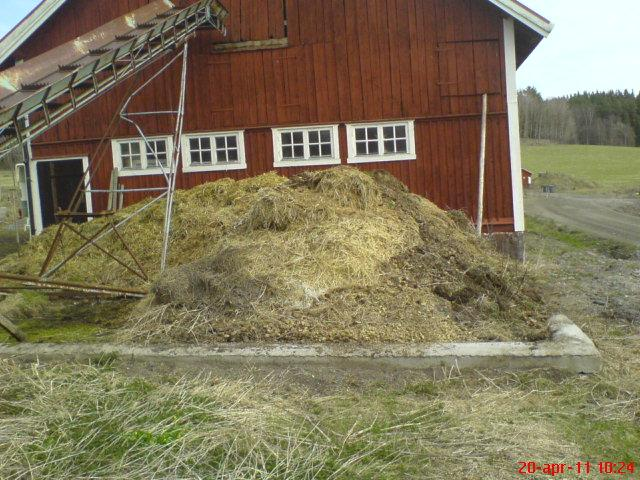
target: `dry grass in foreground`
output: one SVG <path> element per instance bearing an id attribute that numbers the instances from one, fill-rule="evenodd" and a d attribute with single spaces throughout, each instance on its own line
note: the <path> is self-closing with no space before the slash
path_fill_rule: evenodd
<path id="1" fill-rule="evenodd" d="M 549 370 L 522 373 L 452 372 L 442 381 L 416 374 L 384 384 L 355 378 L 316 394 L 284 377 L 257 381 L 251 377 L 228 379 L 203 376 L 177 378 L 133 377 L 107 366 L 70 365 L 58 367 L 20 367 L 5 361 L 0 364 L 0 471 L 5 479 L 144 479 L 155 478 L 298 479 L 515 479 L 519 461 L 572 464 L 578 461 L 637 461 L 640 452 L 640 368 L 632 360 L 640 354 L 639 343 L 617 341 L 599 341 L 607 362 L 604 372 L 592 377 L 566 376 Z"/>

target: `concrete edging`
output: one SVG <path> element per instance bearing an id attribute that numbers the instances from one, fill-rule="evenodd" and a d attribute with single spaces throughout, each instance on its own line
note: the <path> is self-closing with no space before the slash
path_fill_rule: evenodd
<path id="1" fill-rule="evenodd" d="M 579 373 L 596 373 L 602 366 L 601 356 L 591 339 L 577 326 L 564 315 L 556 315 L 549 320 L 550 340 L 531 342 L 454 343 L 426 345 L 378 345 L 369 347 L 346 345 L 298 345 L 292 344 L 252 346 L 233 344 L 204 347 L 181 346 L 177 347 L 157 346 L 146 347 L 106 344 L 38 344 L 0 345 L 0 358 L 13 358 L 17 360 L 61 360 L 95 359 L 105 355 L 111 355 L 143 361 L 194 364 L 202 366 L 213 363 L 228 364 L 248 363 L 254 365 L 281 365 L 286 367 L 310 365 L 324 365 L 340 368 L 370 368 L 389 367 L 413 369 L 431 369 L 441 367 L 465 369 L 511 369 L 554 368 Z"/>

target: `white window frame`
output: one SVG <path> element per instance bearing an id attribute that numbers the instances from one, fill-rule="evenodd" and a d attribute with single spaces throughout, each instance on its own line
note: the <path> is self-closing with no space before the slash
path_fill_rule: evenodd
<path id="1" fill-rule="evenodd" d="M 134 137 L 132 138 L 124 138 L 114 139 L 111 141 L 112 147 L 113 162 L 114 168 L 118 168 L 118 175 L 122 177 L 156 175 L 162 175 L 164 168 L 158 167 L 147 168 L 148 163 L 147 154 L 147 143 L 142 137 Z M 138 142 L 140 147 L 142 168 L 137 169 L 123 168 L 120 145 L 124 143 L 133 143 Z M 173 140 L 171 136 L 156 136 L 147 138 L 148 142 L 161 140 L 165 141 L 167 146 L 167 163 L 170 165 L 173 154 Z M 164 170 L 166 173 L 169 169 L 168 165 Z"/>
<path id="2" fill-rule="evenodd" d="M 339 134 L 338 125 L 320 125 L 316 126 L 301 126 L 281 128 L 273 128 L 272 132 L 274 155 L 274 167 L 278 168 L 310 166 L 339 165 L 341 162 L 339 144 Z M 309 150 L 309 132 L 318 130 L 331 130 L 331 140 L 332 156 L 311 158 Z M 304 144 L 304 159 L 284 159 L 282 153 L 282 147 L 281 134 L 286 133 L 301 132 L 302 131 L 304 136 L 303 140 Z"/>
<path id="3" fill-rule="evenodd" d="M 247 168 L 244 140 L 244 130 L 238 131 L 228 131 L 195 133 L 184 134 L 181 139 L 182 145 L 183 172 L 229 171 L 238 170 L 243 170 Z M 235 163 L 216 163 L 216 138 L 234 136 L 236 137 L 238 153 L 238 161 Z M 209 138 L 211 147 L 211 152 L 212 164 L 191 164 L 191 157 L 190 140 L 194 138 Z"/>
<path id="4" fill-rule="evenodd" d="M 417 160 L 415 144 L 415 124 L 414 120 L 404 120 L 402 121 L 394 121 L 367 123 L 347 124 L 348 164 L 404 161 Z M 388 154 L 380 153 L 376 155 L 357 155 L 355 131 L 358 128 L 367 128 L 376 127 L 378 130 L 378 152 L 384 152 L 384 147 L 383 128 L 391 126 L 404 126 L 407 134 L 407 153 L 398 153 Z"/>

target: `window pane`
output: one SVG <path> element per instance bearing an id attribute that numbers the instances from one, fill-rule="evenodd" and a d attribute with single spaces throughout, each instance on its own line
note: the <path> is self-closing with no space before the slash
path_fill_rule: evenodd
<path id="1" fill-rule="evenodd" d="M 121 143 L 120 146 L 120 150 L 122 155 L 127 155 L 130 153 L 129 148 L 129 144 L 127 143 Z"/>
<path id="2" fill-rule="evenodd" d="M 331 144 L 322 144 L 321 149 L 322 156 L 330 156 L 332 155 L 332 151 Z"/>
<path id="3" fill-rule="evenodd" d="M 155 141 L 149 141 L 146 145 L 146 149 L 147 153 L 155 153 L 153 152 L 161 153 L 166 152 L 166 142 L 163 140 L 157 140 Z"/>
<path id="4" fill-rule="evenodd" d="M 292 136 L 290 132 L 286 132 L 288 133 L 282 133 L 281 137 L 282 139 L 282 143 L 285 144 L 291 144 L 292 142 Z"/>
<path id="5" fill-rule="evenodd" d="M 399 153 L 408 153 L 407 141 L 405 140 L 400 140 L 396 142 L 396 151 Z"/>
<path id="6" fill-rule="evenodd" d="M 331 142 L 331 131 L 329 130 L 323 130 L 320 132 L 321 140 L 324 143 Z"/>
<path id="7" fill-rule="evenodd" d="M 295 131 L 297 132 L 293 132 L 293 140 L 295 144 L 302 144 L 304 141 L 303 136 L 303 132 L 299 131 Z"/>
<path id="8" fill-rule="evenodd" d="M 227 156 L 229 161 L 237 161 L 239 160 L 238 155 L 238 150 L 236 149 L 230 149 L 229 151 L 228 149 Z"/>
<path id="9" fill-rule="evenodd" d="M 142 159 L 141 155 L 132 155 L 131 158 L 131 167 L 134 168 L 142 168 Z M 139 145 L 138 148 L 139 150 Z"/>
<path id="10" fill-rule="evenodd" d="M 383 128 L 383 137 L 386 139 L 390 139 L 394 137 L 394 127 L 390 126 L 388 126 Z"/>
<path id="11" fill-rule="evenodd" d="M 204 150 L 207 149 L 211 149 L 211 142 L 210 138 L 206 137 L 204 137 L 200 139 L 200 148 Z"/>
<path id="12" fill-rule="evenodd" d="M 396 126 L 395 129 L 395 134 L 396 138 L 406 138 L 406 130 L 405 126 L 401 126 L 403 125 L 399 126 Z"/>
<path id="13" fill-rule="evenodd" d="M 216 137 L 215 141 L 216 143 L 216 148 L 218 149 L 222 149 L 226 148 L 226 144 L 225 137 Z"/>
<path id="14" fill-rule="evenodd" d="M 201 153 L 202 163 L 212 163 L 212 154 L 210 150 L 206 150 L 208 151 L 204 151 Z"/>
<path id="15" fill-rule="evenodd" d="M 367 153 L 367 146 L 366 142 L 357 142 L 356 145 L 356 151 L 358 155 L 366 155 Z"/>
<path id="16" fill-rule="evenodd" d="M 292 158 L 292 147 L 290 146 L 284 146 L 283 149 L 283 158 L 288 158 L 288 159 Z"/>
<path id="17" fill-rule="evenodd" d="M 201 163 L 201 156 L 199 151 L 195 151 L 191 152 L 191 163 Z"/>
<path id="18" fill-rule="evenodd" d="M 370 139 L 377 139 L 378 137 L 378 132 L 377 127 L 371 127 L 367 128 L 367 138 Z"/>
<path id="19" fill-rule="evenodd" d="M 226 150 L 218 150 L 216 151 L 217 155 L 217 162 L 227 162 L 227 154 Z"/>
<path id="20" fill-rule="evenodd" d="M 366 138 L 366 129 L 364 128 L 359 128 L 355 129 L 355 136 L 356 140 L 365 140 Z"/>
<path id="21" fill-rule="evenodd" d="M 195 150 L 199 149 L 199 139 L 197 138 L 191 138 L 189 141 L 189 145 L 191 150 Z"/>
<path id="22" fill-rule="evenodd" d="M 230 136 L 226 137 L 227 143 L 227 147 L 230 148 L 236 148 L 237 146 L 237 139 L 235 135 Z"/>
<path id="23" fill-rule="evenodd" d="M 368 142 L 368 153 L 371 154 L 377 154 L 379 153 L 378 142 L 376 141 L 372 142 Z"/>
<path id="24" fill-rule="evenodd" d="M 392 140 L 388 141 L 385 141 L 384 143 L 385 153 L 395 153 L 395 142 Z"/>
<path id="25" fill-rule="evenodd" d="M 304 147 L 301 145 L 298 145 L 294 146 L 294 154 L 295 158 L 303 158 L 304 156 Z"/>
<path id="26" fill-rule="evenodd" d="M 319 132 L 317 131 L 309 131 L 309 142 L 312 143 L 318 143 L 319 141 Z"/>
<path id="27" fill-rule="evenodd" d="M 148 166 L 148 168 L 157 167 L 160 165 L 164 166 L 168 166 L 167 158 L 166 154 L 158 154 L 154 157 L 150 158 Z"/>
<path id="28" fill-rule="evenodd" d="M 129 157 L 122 157 L 122 167 L 123 169 L 127 169 L 131 168 L 131 163 Z"/>
<path id="29" fill-rule="evenodd" d="M 320 146 L 316 144 L 317 145 L 310 145 L 309 149 L 311 158 L 312 157 L 319 157 L 320 155 Z"/>

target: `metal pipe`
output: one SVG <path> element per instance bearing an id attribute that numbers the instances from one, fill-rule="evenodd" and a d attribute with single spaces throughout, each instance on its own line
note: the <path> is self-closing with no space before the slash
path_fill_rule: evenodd
<path id="1" fill-rule="evenodd" d="M 127 223 L 134 217 L 154 204 L 167 195 L 167 193 L 165 192 L 151 201 L 130 214 L 121 221 L 116 224 L 116 229 L 117 228 Z M 59 263 L 47 272 L 42 278 L 47 278 L 52 275 L 60 269 L 64 265 L 63 262 Z M 111 230 L 107 230 L 93 240 L 96 242 L 100 240 L 106 236 L 111 233 Z M 75 254 L 78 255 L 88 248 L 89 245 L 85 245 L 82 249 Z"/>
<path id="2" fill-rule="evenodd" d="M 97 244 L 97 242 L 86 236 L 80 231 L 68 223 L 67 228 L 69 229 L 86 242 L 92 245 L 100 251 L 119 264 L 130 272 L 139 277 L 144 281 L 148 281 L 148 279 L 144 273 L 138 272 L 128 265 L 123 261 L 104 248 Z"/>
<path id="3" fill-rule="evenodd" d="M 157 111 L 153 112 L 135 112 L 127 113 L 127 116 L 135 116 L 154 115 L 161 115 L 165 114 L 170 115 L 174 115 L 178 113 L 177 111 Z"/>
<path id="4" fill-rule="evenodd" d="M 65 265 L 72 259 L 77 255 L 77 253 L 87 246 L 91 241 L 85 241 L 85 243 L 76 248 L 73 252 L 63 259 L 60 263 L 60 267 Z M 44 263 L 41 270 L 40 275 L 41 278 L 46 278 L 51 274 L 46 270 L 50 262 L 50 257 Z M 95 233 L 90 239 L 93 240 L 105 231 L 110 225 L 107 224 Z M 52 248 L 50 251 L 50 256 L 54 251 Z M 63 226 L 67 223 L 62 223 L 59 225 Z M 60 229 L 57 233 L 61 233 Z"/>
<path id="5" fill-rule="evenodd" d="M 0 279 L 8 280 L 18 282 L 27 285 L 49 289 L 53 288 L 72 291 L 87 293 L 113 294 L 127 297 L 142 298 L 148 294 L 148 291 L 144 290 L 126 288 L 103 286 L 98 286 L 90 284 L 77 282 L 69 282 L 57 280 L 48 280 L 36 277 L 12 274 L 0 272 Z"/>
<path id="6" fill-rule="evenodd" d="M 178 114 L 174 136 L 174 145 L 170 175 L 171 182 L 167 194 L 167 198 L 165 215 L 164 236 L 160 270 L 162 273 L 166 269 L 168 258 L 168 254 L 170 239 L 170 234 L 173 210 L 174 195 L 176 186 L 177 170 L 181 157 L 181 139 L 183 131 L 183 124 L 185 107 L 187 78 L 188 58 L 188 41 L 183 48 L 183 59 L 181 79 L 180 102 L 179 100 Z"/>
<path id="7" fill-rule="evenodd" d="M 157 187 L 155 188 L 148 188 L 126 189 L 93 189 L 84 191 L 91 194 L 96 193 L 122 193 L 143 192 L 166 191 L 169 189 L 166 187 Z"/>

